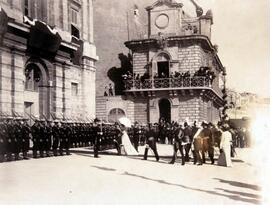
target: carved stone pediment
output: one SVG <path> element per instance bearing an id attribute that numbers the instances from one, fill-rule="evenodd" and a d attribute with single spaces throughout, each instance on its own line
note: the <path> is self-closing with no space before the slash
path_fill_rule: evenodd
<path id="1" fill-rule="evenodd" d="M 183 4 L 182 3 L 178 3 L 173 0 L 159 0 L 150 6 L 146 7 L 146 10 L 151 10 L 157 7 L 159 7 L 165 5 L 171 8 L 182 8 L 183 6 Z"/>

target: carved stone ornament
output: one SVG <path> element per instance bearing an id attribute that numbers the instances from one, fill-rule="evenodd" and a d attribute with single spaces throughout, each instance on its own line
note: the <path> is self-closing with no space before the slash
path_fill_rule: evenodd
<path id="1" fill-rule="evenodd" d="M 160 49 L 163 49 L 167 47 L 167 42 L 168 44 L 167 39 L 162 33 L 159 33 L 157 40 L 158 45 Z"/>

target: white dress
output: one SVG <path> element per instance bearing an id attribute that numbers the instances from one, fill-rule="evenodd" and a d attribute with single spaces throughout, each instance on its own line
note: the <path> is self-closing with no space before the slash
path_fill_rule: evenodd
<path id="1" fill-rule="evenodd" d="M 222 166 L 231 167 L 232 167 L 231 152 L 232 134 L 228 131 L 224 131 L 226 132 L 222 132 L 221 140 L 220 145 L 220 149 L 224 150 L 223 151 L 220 155 L 218 161 L 218 165 Z"/>
<path id="2" fill-rule="evenodd" d="M 124 147 L 124 149 L 126 153 L 126 155 L 137 155 L 139 154 L 136 150 L 132 144 L 126 131 L 123 131 L 122 136 L 122 144 Z"/>

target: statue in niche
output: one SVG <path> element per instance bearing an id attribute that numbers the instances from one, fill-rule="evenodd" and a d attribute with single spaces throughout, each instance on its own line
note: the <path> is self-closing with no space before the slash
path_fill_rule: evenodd
<path id="1" fill-rule="evenodd" d="M 167 40 L 163 33 L 159 32 L 158 35 L 158 37 L 157 42 L 160 48 L 163 49 L 166 47 L 167 47 Z"/>

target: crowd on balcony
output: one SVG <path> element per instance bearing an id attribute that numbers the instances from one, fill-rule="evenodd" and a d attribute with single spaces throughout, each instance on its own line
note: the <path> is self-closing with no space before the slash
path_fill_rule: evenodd
<path id="1" fill-rule="evenodd" d="M 209 69 L 211 68 L 207 67 L 200 67 L 200 69 L 196 71 L 193 75 L 188 71 L 182 73 L 177 71 L 167 74 L 163 72 L 159 73 L 155 73 L 153 76 L 155 87 L 169 87 L 170 82 L 173 87 L 182 86 L 193 86 L 206 84 L 207 85 L 211 85 L 216 77 L 214 72 Z M 126 88 L 128 89 L 132 87 L 132 83 L 134 83 L 135 87 L 138 88 L 146 88 L 151 87 L 151 82 L 146 80 L 148 80 L 152 77 L 150 75 L 147 71 L 142 75 L 134 73 L 132 74 L 129 70 L 126 74 L 122 75 L 124 82 L 126 82 Z M 202 80 L 205 83 L 201 83 Z"/>

